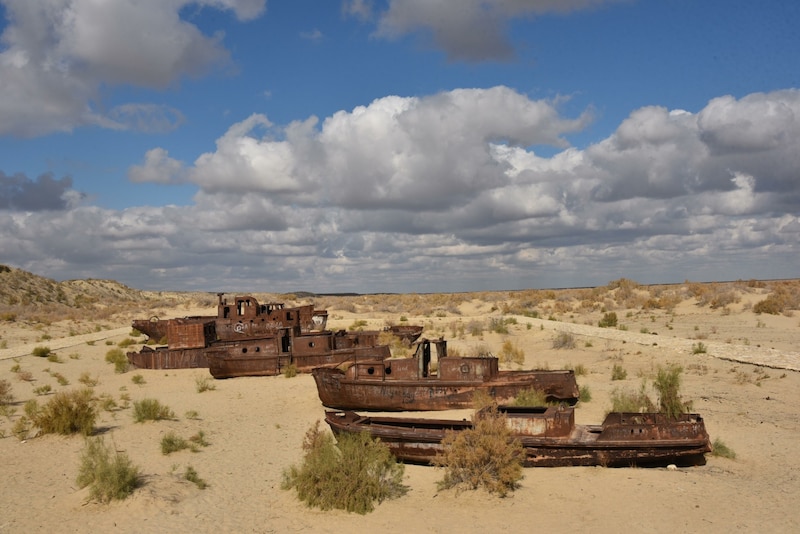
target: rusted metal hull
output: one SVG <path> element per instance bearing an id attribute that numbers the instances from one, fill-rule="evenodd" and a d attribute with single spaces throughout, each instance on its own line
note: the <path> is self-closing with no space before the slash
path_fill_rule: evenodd
<path id="1" fill-rule="evenodd" d="M 702 417 L 696 414 L 687 414 L 671 419 L 662 414 L 610 413 L 602 425 L 575 425 L 572 408 L 529 409 L 525 408 L 500 408 L 513 411 L 507 413 L 507 420 L 516 437 L 522 444 L 525 454 L 523 465 L 529 467 L 588 466 L 625 467 L 629 466 L 684 465 L 699 465 L 705 462 L 704 454 L 712 450 Z M 405 462 L 427 464 L 444 451 L 442 441 L 447 431 L 458 432 L 473 428 L 472 421 L 413 418 L 363 416 L 351 411 L 326 411 L 326 420 L 335 434 L 367 432 L 374 438 L 379 438 L 398 459 Z"/>
<path id="2" fill-rule="evenodd" d="M 472 380 L 442 380 L 435 376 L 410 380 L 351 379 L 347 377 L 346 371 L 336 368 L 321 368 L 312 370 L 321 402 L 326 407 L 340 409 L 381 411 L 442 410 L 473 407 L 475 392 L 484 392 L 500 403 L 509 403 L 523 390 L 536 389 L 545 393 L 548 400 L 573 404 L 577 402 L 579 394 L 574 374 L 569 371 L 517 371 L 501 372 L 486 381 Z"/>
<path id="3" fill-rule="evenodd" d="M 423 331 L 424 326 L 408 325 L 395 325 L 387 327 L 386 330 L 396 336 L 407 346 L 411 346 L 421 335 Z"/>
<path id="4" fill-rule="evenodd" d="M 370 347 L 357 347 L 302 353 L 296 352 L 288 353 L 248 350 L 241 350 L 247 346 L 240 345 L 235 347 L 227 347 L 223 350 L 212 350 L 207 352 L 208 365 L 211 375 L 218 379 L 248 376 L 271 376 L 282 374 L 288 366 L 294 365 L 298 372 L 308 372 L 315 368 L 321 368 L 341 365 L 361 359 L 389 358 L 390 354 L 389 346 L 381 345 Z"/>
<path id="5" fill-rule="evenodd" d="M 206 355 L 206 348 L 180 349 L 173 349 L 166 347 L 153 348 L 146 346 L 139 352 L 129 352 L 127 355 L 129 362 L 135 367 L 149 369 L 172 369 L 195 368 L 207 368 L 209 364 Z"/>

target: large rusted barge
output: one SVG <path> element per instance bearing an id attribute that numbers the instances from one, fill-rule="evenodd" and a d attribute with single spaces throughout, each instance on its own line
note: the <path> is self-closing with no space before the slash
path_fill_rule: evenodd
<path id="1" fill-rule="evenodd" d="M 390 356 L 389 348 L 378 341 L 380 331 L 351 332 L 326 330 L 327 311 L 315 310 L 313 305 L 286 307 L 281 303 L 260 304 L 253 296 L 237 296 L 229 303 L 220 292 L 218 296 L 218 312 L 216 316 L 199 316 L 162 320 L 155 319 L 134 321 L 132 326 L 154 339 L 166 342 L 166 346 L 152 347 L 144 346 L 141 351 L 127 353 L 128 359 L 135 367 L 152 369 L 211 368 L 212 376 L 225 377 L 280 374 L 288 365 L 293 365 L 300 371 L 307 371 L 316 366 L 338 365 L 347 360 L 358 357 L 381 359 Z"/>
<path id="2" fill-rule="evenodd" d="M 425 339 L 417 343 L 417 350 L 412 358 L 355 361 L 345 368 L 318 368 L 311 371 L 316 383 L 319 396 L 323 405 L 329 408 L 378 411 L 439 410 L 473 407 L 475 392 L 484 391 L 499 404 L 509 403 L 523 390 L 534 389 L 544 393 L 546 400 L 574 404 L 580 396 L 573 370 L 554 370 L 500 371 L 498 359 L 494 357 L 449 357 L 446 352 L 446 341 L 442 339 L 433 341 Z M 431 345 L 436 348 L 437 362 L 433 370 Z"/>
<path id="3" fill-rule="evenodd" d="M 577 425 L 574 421 L 574 408 L 565 406 L 533 408 L 502 406 L 497 409 L 504 417 L 515 438 L 521 442 L 525 454 L 523 464 L 527 467 L 584 466 L 601 466 L 614 467 L 668 465 L 702 465 L 705 461 L 704 454 L 712 450 L 702 417 L 696 414 L 683 414 L 674 418 L 658 413 L 609 413 L 601 425 Z M 373 438 L 379 438 L 399 460 L 411 463 L 431 464 L 436 455 L 444 451 L 442 441 L 447 432 L 458 432 L 473 428 L 473 421 L 461 420 L 366 416 L 350 411 L 327 411 L 325 419 L 335 434 L 368 432 Z"/>

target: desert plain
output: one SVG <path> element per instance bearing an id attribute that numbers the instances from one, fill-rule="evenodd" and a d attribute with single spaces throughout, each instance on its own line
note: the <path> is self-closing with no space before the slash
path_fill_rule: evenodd
<path id="1" fill-rule="evenodd" d="M 324 414 L 311 375 L 210 379 L 210 390 L 197 387 L 211 377 L 205 369 L 163 370 L 132 369 L 121 373 L 105 360 L 108 351 L 136 340 L 122 351 L 137 350 L 145 340 L 131 330 L 131 319 L 216 314 L 214 294 L 169 294 L 108 306 L 105 314 L 96 312 L 108 302 L 94 303 L 94 313 L 48 313 L 48 306 L 7 307 L 0 325 L 0 378 L 10 382 L 13 399 L 0 417 L 0 532 L 332 532 L 706 532 L 800 532 L 800 371 L 800 316 L 795 303 L 777 313 L 756 313 L 757 306 L 783 284 L 796 295 L 800 282 L 743 282 L 642 286 L 622 280 L 601 288 L 420 295 L 301 296 L 254 293 L 260 301 L 279 300 L 289 305 L 308 303 L 329 311 L 328 327 L 378 329 L 403 322 L 425 325 L 424 337 L 448 339 L 448 347 L 464 355 L 487 351 L 499 356 L 507 342 L 525 357 L 521 363 L 506 363 L 503 368 L 579 368 L 578 384 L 590 391 L 591 399 L 577 404 L 577 423 L 601 423 L 615 390 L 638 390 L 644 380 L 649 385 L 659 366 L 682 366 L 681 394 L 703 418 L 712 440 L 719 440 L 735 453 L 735 459 L 708 454 L 706 465 L 674 469 L 580 467 L 526 468 L 519 488 L 503 499 L 484 491 L 437 490 L 443 471 L 429 466 L 405 465 L 406 495 L 382 502 L 368 515 L 308 508 L 293 492 L 281 489 L 282 472 L 301 461 L 303 436 Z M 141 485 L 128 499 L 106 503 L 96 502 L 76 482 L 84 437 L 47 434 L 20 435 L 14 430 L 30 398 L 43 405 L 56 392 L 84 387 L 89 376 L 95 398 L 105 400 L 94 432 L 129 457 L 142 473 Z M 156 399 L 175 413 L 174 419 L 141 423 L 133 422 L 131 403 L 144 398 Z M 208 446 L 163 455 L 159 442 L 170 431 L 186 438 L 202 431 Z M 208 485 L 203 489 L 181 476 L 190 465 Z M 610 311 L 619 319 L 615 327 L 599 328 L 598 323 Z M 46 346 L 56 357 L 34 357 L 35 348 Z M 625 379 L 611 380 L 614 365 L 626 371 Z"/>

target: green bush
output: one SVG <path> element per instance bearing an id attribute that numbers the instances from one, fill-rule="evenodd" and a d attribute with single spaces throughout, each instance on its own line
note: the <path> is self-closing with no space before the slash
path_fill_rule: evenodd
<path id="1" fill-rule="evenodd" d="M 304 452 L 302 464 L 283 471 L 282 489 L 296 489 L 299 499 L 309 506 L 324 510 L 341 509 L 362 514 L 372 511 L 375 503 L 404 494 L 408 490 L 401 484 L 405 466 L 396 462 L 388 448 L 378 440 L 374 440 L 366 433 L 340 435 L 336 444 L 332 435 L 321 431 L 318 423 L 306 432 L 302 447 Z"/>
<path id="2" fill-rule="evenodd" d="M 162 454 L 167 455 L 173 452 L 176 452 L 190 447 L 189 442 L 183 438 L 182 438 L 173 432 L 169 432 L 161 439 L 161 448 Z"/>
<path id="3" fill-rule="evenodd" d="M 211 376 L 207 375 L 197 375 L 195 378 L 196 392 L 201 393 L 207 391 L 215 390 L 216 386 Z"/>
<path id="4" fill-rule="evenodd" d="M 579 387 L 579 400 L 582 402 L 590 402 L 592 398 L 590 389 L 588 385 L 583 385 Z"/>
<path id="5" fill-rule="evenodd" d="M 622 366 L 618 364 L 614 364 L 612 368 L 611 380 L 614 381 L 621 380 L 625 380 L 627 377 L 627 372 Z"/>
<path id="6" fill-rule="evenodd" d="M 206 489 L 209 485 L 206 481 L 200 478 L 196 470 L 191 466 L 187 466 L 184 475 L 184 479 L 193 483 L 200 489 Z"/>
<path id="7" fill-rule="evenodd" d="M 691 408 L 691 402 L 686 402 L 681 399 L 680 392 L 681 376 L 683 369 L 677 365 L 672 364 L 665 367 L 659 366 L 656 378 L 654 382 L 654 387 L 658 393 L 660 411 L 666 414 L 670 417 L 675 417 L 682 413 L 688 412 Z"/>
<path id="8" fill-rule="evenodd" d="M 79 469 L 79 473 L 76 482 L 80 488 L 90 486 L 90 497 L 101 502 L 108 502 L 112 500 L 121 500 L 127 497 L 140 485 L 141 481 L 139 470 L 124 453 L 118 452 L 105 445 L 102 438 L 87 439 L 86 445 L 82 453 Z"/>
<path id="9" fill-rule="evenodd" d="M 120 348 L 110 349 L 106 354 L 105 359 L 106 362 L 114 364 L 116 374 L 117 373 L 124 373 L 128 371 L 130 364 L 126 356 Z"/>
<path id="10" fill-rule="evenodd" d="M 522 463 L 524 459 L 524 450 L 519 440 L 515 438 L 506 423 L 506 417 L 494 408 L 490 407 L 477 413 L 473 418 L 473 428 L 457 431 L 447 431 L 442 442 L 444 451 L 435 458 L 434 463 L 445 470 L 444 478 L 437 483 L 440 489 L 457 488 L 476 489 L 481 487 L 502 497 L 517 488 L 522 476 Z"/>
<path id="11" fill-rule="evenodd" d="M 545 393 L 534 388 L 529 388 L 519 392 L 511 404 L 515 406 L 535 407 L 542 406 L 547 406 L 548 404 Z"/>
<path id="12" fill-rule="evenodd" d="M 719 438 L 715 438 L 712 444 L 712 456 L 721 457 L 731 459 L 736 459 L 736 453 L 730 448 Z"/>
<path id="13" fill-rule="evenodd" d="M 298 369 L 296 365 L 292 363 L 290 364 L 284 368 L 283 375 L 286 378 L 292 378 L 296 377 L 298 373 Z"/>
<path id="14" fill-rule="evenodd" d="M 51 354 L 51 350 L 49 347 L 45 346 L 38 346 L 34 348 L 32 352 L 33 356 L 45 358 L 49 356 Z"/>
<path id="15" fill-rule="evenodd" d="M 39 428 L 42 433 L 55 433 L 64 435 L 80 433 L 88 437 L 94 430 L 94 424 L 97 416 L 97 412 L 90 388 L 64 392 L 59 392 L 42 407 L 34 406 L 25 409 L 33 424 Z"/>
<path id="16" fill-rule="evenodd" d="M 617 316 L 615 312 L 609 312 L 604 314 L 603 318 L 599 321 L 598 326 L 603 328 L 612 327 L 616 327 L 618 322 Z"/>
<path id="17" fill-rule="evenodd" d="M 646 392 L 646 383 L 642 382 L 639 392 L 632 392 L 628 390 L 619 389 L 615 389 L 611 392 L 612 412 L 655 412 L 657 408 Z"/>
<path id="18" fill-rule="evenodd" d="M 140 401 L 134 401 L 133 406 L 134 410 L 133 413 L 134 421 L 138 423 L 151 420 L 154 421 L 168 419 L 175 419 L 175 415 L 173 411 L 166 406 L 160 404 L 159 400 L 147 398 Z"/>

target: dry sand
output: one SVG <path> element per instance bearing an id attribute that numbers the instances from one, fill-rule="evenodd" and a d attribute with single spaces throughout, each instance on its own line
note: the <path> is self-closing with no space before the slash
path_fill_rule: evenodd
<path id="1" fill-rule="evenodd" d="M 520 488 L 504 500 L 481 491 L 436 491 L 442 472 L 426 466 L 406 466 L 405 482 L 410 489 L 405 497 L 383 503 L 368 515 L 311 510 L 280 486 L 282 471 L 300 460 L 304 432 L 324 415 L 311 376 L 230 379 L 214 382 L 215 390 L 197 393 L 196 382 L 207 370 L 136 370 L 120 375 L 104 359 L 109 348 L 129 335 L 129 318 L 106 322 L 103 331 L 67 336 L 68 325 L 52 325 L 50 339 L 41 342 L 42 333 L 11 322 L 1 325 L 0 377 L 12 382 L 16 415 L 0 418 L 0 532 L 552 532 L 800 532 L 800 459 L 795 447 L 800 441 L 800 323 L 793 317 L 756 315 L 739 305 L 723 313 L 684 302 L 673 313 L 616 311 L 628 330 L 596 328 L 598 314 L 567 314 L 558 322 L 518 316 L 508 335 L 488 333 L 460 338 L 451 331 L 453 322 L 486 321 L 490 306 L 476 300 L 443 317 L 408 317 L 411 323 L 425 324 L 427 337 L 444 335 L 465 354 L 479 344 L 497 353 L 506 337 L 526 352 L 525 368 L 583 366 L 589 371 L 577 380 L 591 389 L 592 401 L 578 405 L 577 418 L 579 423 L 599 423 L 610 404 L 610 393 L 616 386 L 634 389 L 661 364 L 676 363 L 684 367 L 682 394 L 705 419 L 711 438 L 720 438 L 738 454 L 735 460 L 709 456 L 706 466 L 674 469 L 575 467 L 527 469 Z M 130 408 L 101 412 L 97 430 L 142 469 L 145 484 L 126 500 L 101 505 L 75 484 L 83 438 L 46 435 L 20 441 L 10 432 L 28 399 L 48 400 L 48 395 L 36 397 L 33 389 L 48 384 L 56 391 L 78 387 L 82 372 L 98 378 L 95 394 L 135 400 L 154 398 L 173 409 L 178 420 L 134 424 Z M 170 430 L 185 438 L 203 430 L 210 445 L 199 451 L 161 454 L 160 439 Z M 382 326 L 388 314 L 335 312 L 328 327 L 346 328 L 355 318 L 369 320 L 370 326 Z M 553 349 L 553 338 L 561 331 L 572 331 L 577 343 L 574 349 Z M 180 476 L 190 464 L 210 486 L 203 491 Z M 31 356 L 31 350 L 44 344 L 59 354 L 62 364 Z M 629 373 L 625 381 L 610 381 L 612 365 L 621 364 Z M 34 382 L 20 381 L 11 370 L 14 364 L 33 375 Z M 709 348 L 707 354 L 692 354 L 692 346 L 700 340 Z M 71 382 L 61 387 L 51 375 L 57 371 Z M 133 384 L 132 376 L 142 375 L 144 384 Z M 208 308 L 190 313 L 213 314 Z"/>

